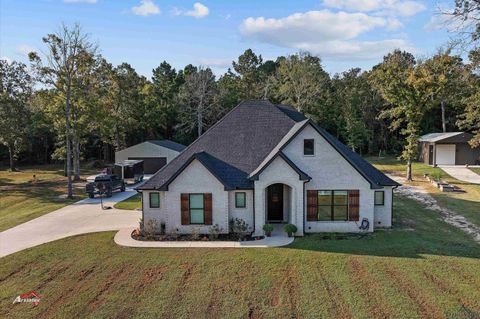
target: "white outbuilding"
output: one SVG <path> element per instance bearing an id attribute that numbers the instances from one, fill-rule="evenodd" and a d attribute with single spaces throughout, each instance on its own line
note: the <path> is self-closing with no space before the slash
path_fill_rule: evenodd
<path id="1" fill-rule="evenodd" d="M 143 160 L 144 164 L 144 174 L 153 174 L 172 160 L 182 151 L 184 150 L 186 146 L 169 140 L 150 140 L 129 147 L 115 153 L 115 162 L 121 162 L 127 160 Z"/>

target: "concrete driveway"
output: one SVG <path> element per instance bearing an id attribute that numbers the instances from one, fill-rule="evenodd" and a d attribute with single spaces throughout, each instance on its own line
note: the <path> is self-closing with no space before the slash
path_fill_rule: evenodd
<path id="1" fill-rule="evenodd" d="M 75 235 L 95 232 L 117 230 L 129 227 L 137 227 L 141 215 L 141 211 L 136 211 L 118 210 L 113 208 L 114 204 L 136 194 L 136 191 L 128 190 L 125 192 L 115 192 L 112 197 L 104 200 L 104 205 L 113 207 L 108 210 L 102 210 L 99 198 L 89 199 L 85 199 L 22 224 L 2 232 L 0 232 L 0 257 L 2 257 L 35 246 L 63 238 Z"/>
<path id="2" fill-rule="evenodd" d="M 464 166 L 455 166 L 439 165 L 439 167 L 451 176 L 459 180 L 467 182 L 476 184 L 480 184 L 480 175 L 479 175 L 472 171 L 468 168 Z"/>

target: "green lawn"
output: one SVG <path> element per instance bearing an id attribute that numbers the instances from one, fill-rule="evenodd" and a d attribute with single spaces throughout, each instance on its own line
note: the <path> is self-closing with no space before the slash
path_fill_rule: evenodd
<path id="1" fill-rule="evenodd" d="M 321 240 L 319 234 L 297 239 L 291 247 L 270 249 L 145 249 L 120 247 L 113 243 L 114 232 L 108 232 L 78 236 L 50 243 L 5 257 L 0 265 L 0 318 L 49 318 L 53 317 L 124 318 L 139 317 L 162 318 L 338 318 L 464 318 L 462 305 L 471 311 L 480 312 L 480 246 L 463 233 L 441 221 L 436 213 L 422 208 L 410 199 L 397 198 L 395 202 L 394 229 L 380 231 L 362 238 L 355 236 L 344 239 Z M 43 298 L 37 307 L 27 304 L 11 304 L 16 295 L 34 290 Z"/>
<path id="2" fill-rule="evenodd" d="M 66 194 L 66 179 L 63 175 L 63 167 L 56 165 L 43 166 L 20 168 L 20 172 L 11 172 L 5 169 L 0 169 L 0 231 L 4 230 L 45 214 L 77 201 L 85 197 L 84 188 L 84 182 L 74 184 L 74 192 L 75 198 L 72 200 L 68 200 L 61 196 Z M 90 175 L 93 171 L 86 171 L 85 174 Z"/>
<path id="3" fill-rule="evenodd" d="M 141 209 L 142 205 L 141 202 L 141 198 L 140 194 L 137 194 L 120 202 L 119 202 L 113 206 L 117 209 L 130 210 L 134 210 Z"/>
<path id="4" fill-rule="evenodd" d="M 427 190 L 438 202 L 441 206 L 450 209 L 458 214 L 462 215 L 475 224 L 480 226 L 480 185 L 457 180 L 447 174 L 439 168 L 434 168 L 422 163 L 413 163 L 412 170 L 414 177 L 412 184 L 421 186 Z M 369 161 L 382 171 L 399 176 L 406 176 L 406 164 L 391 157 L 383 158 L 368 158 Z M 430 174 L 442 174 L 442 179 L 463 189 L 465 193 L 454 193 L 442 192 L 424 179 L 423 176 L 425 173 Z"/>

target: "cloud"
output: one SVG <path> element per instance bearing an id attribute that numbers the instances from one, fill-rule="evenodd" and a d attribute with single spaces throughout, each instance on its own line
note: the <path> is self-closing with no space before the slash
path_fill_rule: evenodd
<path id="1" fill-rule="evenodd" d="M 203 58 L 199 60 L 199 61 L 201 65 L 209 66 L 210 67 L 227 68 L 232 66 L 232 59 L 228 59 L 208 58 Z"/>
<path id="2" fill-rule="evenodd" d="M 68 3 L 86 3 L 93 4 L 97 3 L 97 0 L 63 0 L 63 2 Z"/>
<path id="3" fill-rule="evenodd" d="M 323 3 L 326 7 L 346 10 L 351 11 L 368 12 L 372 12 L 376 11 L 380 14 L 386 15 L 401 16 L 405 17 L 414 15 L 426 9 L 426 6 L 420 2 L 408 0 L 407 1 L 401 0 L 324 0 Z"/>
<path id="4" fill-rule="evenodd" d="M 171 14 L 175 16 L 181 16 L 179 15 L 189 16 L 197 18 L 203 18 L 209 15 L 209 8 L 202 4 L 198 2 L 197 2 L 193 4 L 193 9 L 191 10 L 185 11 L 180 9 L 176 7 L 172 7 Z"/>
<path id="5" fill-rule="evenodd" d="M 372 16 L 362 13 L 333 12 L 328 10 L 295 13 L 289 16 L 278 19 L 260 17 L 256 18 L 251 17 L 244 20 L 240 26 L 240 32 L 244 38 L 251 39 L 278 46 L 308 51 L 332 59 L 347 59 L 358 60 L 378 58 L 397 48 L 407 49 L 413 51 L 407 42 L 402 39 L 388 39 L 365 41 L 358 41 L 358 37 L 377 28 L 394 29 L 402 26 L 400 21 L 383 17 Z"/>
<path id="6" fill-rule="evenodd" d="M 141 0 L 141 4 L 132 8 L 132 12 L 136 15 L 146 16 L 160 14 L 161 12 L 160 8 L 152 1 L 154 0 Z"/>
<path id="7" fill-rule="evenodd" d="M 23 56 L 28 57 L 28 54 L 31 52 L 35 52 L 39 51 L 35 48 L 31 46 L 26 44 L 22 44 L 22 45 L 17 46 L 16 51 L 17 54 Z"/>

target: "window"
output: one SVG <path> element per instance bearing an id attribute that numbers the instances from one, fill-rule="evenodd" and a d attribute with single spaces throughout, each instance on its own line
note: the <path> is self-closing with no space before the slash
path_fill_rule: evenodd
<path id="1" fill-rule="evenodd" d="M 238 208 L 246 208 L 246 193 L 244 192 L 238 192 L 236 193 L 235 194 L 235 207 Z"/>
<path id="2" fill-rule="evenodd" d="M 375 191 L 374 205 L 375 204 L 377 206 L 383 206 L 384 204 L 384 191 Z"/>
<path id="3" fill-rule="evenodd" d="M 204 224 L 204 194 L 190 194 L 189 197 L 189 206 L 190 224 Z"/>
<path id="4" fill-rule="evenodd" d="M 304 155 L 310 155 L 308 156 L 314 155 L 314 139 L 304 139 Z"/>
<path id="5" fill-rule="evenodd" d="M 318 191 L 317 196 L 318 196 L 317 203 L 317 221 L 344 221 L 348 220 L 348 191 L 340 190 L 335 190 L 333 191 L 329 190 L 327 191 Z"/>
<path id="6" fill-rule="evenodd" d="M 160 197 L 158 192 L 153 192 L 149 193 L 149 204 L 150 208 L 159 208 L 160 206 Z"/>

